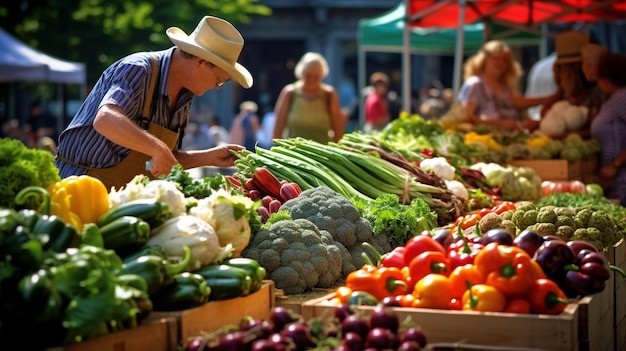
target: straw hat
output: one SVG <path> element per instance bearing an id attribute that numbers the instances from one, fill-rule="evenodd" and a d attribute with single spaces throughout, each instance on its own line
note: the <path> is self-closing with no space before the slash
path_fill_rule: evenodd
<path id="1" fill-rule="evenodd" d="M 386 85 L 390 84 L 389 83 L 389 78 L 387 74 L 380 72 L 374 72 L 370 77 L 370 82 L 373 86 L 374 85 L 378 83 Z"/>
<path id="2" fill-rule="evenodd" d="M 575 31 L 567 31 L 556 36 L 555 41 L 555 50 L 557 54 L 556 64 L 560 64 L 576 62 L 580 62 L 582 59 L 581 51 L 584 46 L 589 43 L 589 37 L 583 33 Z"/>
<path id="3" fill-rule="evenodd" d="M 250 88 L 253 83 L 253 79 L 249 71 L 237 61 L 244 44 L 243 38 L 237 29 L 230 23 L 222 19 L 211 16 L 205 16 L 199 23 L 194 31 L 189 35 L 177 27 L 171 27 L 166 30 L 166 33 L 172 42 L 180 49 L 192 55 L 196 56 L 214 64 L 230 74 L 230 76 L 245 88 Z"/>

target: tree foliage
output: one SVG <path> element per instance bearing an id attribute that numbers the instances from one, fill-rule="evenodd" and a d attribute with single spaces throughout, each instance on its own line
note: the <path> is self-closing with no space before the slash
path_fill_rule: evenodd
<path id="1" fill-rule="evenodd" d="M 165 33 L 166 28 L 173 26 L 179 27 L 187 33 L 192 32 L 202 16 L 209 15 L 224 18 L 234 24 L 250 22 L 254 16 L 271 15 L 271 9 L 260 4 L 258 0 L 68 0 L 13 0 L 0 3 L 0 26 L 35 48 L 59 58 L 86 63 L 88 72 L 88 83 L 93 84 L 105 68 L 118 59 L 133 52 L 164 49 L 172 45 Z"/>

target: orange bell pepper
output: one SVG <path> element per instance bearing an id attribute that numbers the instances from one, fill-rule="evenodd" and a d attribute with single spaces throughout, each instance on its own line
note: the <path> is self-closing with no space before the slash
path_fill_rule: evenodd
<path id="1" fill-rule="evenodd" d="M 82 225 L 88 223 L 97 223 L 100 216 L 110 209 L 110 205 L 106 186 L 97 178 L 86 175 L 79 176 L 70 176 L 50 185 L 47 189 L 51 197 L 51 214 L 56 215 L 73 225 L 82 231 Z"/>
<path id="2" fill-rule="evenodd" d="M 346 286 L 354 291 L 363 291 L 369 293 L 379 300 L 381 300 L 388 296 L 393 296 L 406 293 L 407 289 L 407 285 L 404 279 L 404 276 L 401 270 L 395 267 L 377 267 L 370 265 L 365 265 L 361 268 L 348 274 L 346 278 Z"/>
<path id="3" fill-rule="evenodd" d="M 453 298 L 461 299 L 466 290 L 468 290 L 468 282 L 472 285 L 481 284 L 485 282 L 485 278 L 483 274 L 477 269 L 475 265 L 469 264 L 464 265 L 456 267 L 452 272 L 449 277 L 451 284 Z"/>
<path id="4" fill-rule="evenodd" d="M 501 293 L 498 289 L 486 284 L 479 284 L 473 285 L 463 294 L 462 300 L 463 310 L 468 310 L 486 312 L 501 312 L 505 309 L 507 301 L 505 295 Z"/>
<path id="5" fill-rule="evenodd" d="M 565 307 L 568 303 L 566 295 L 555 282 L 549 279 L 537 279 L 531 287 L 527 295 L 527 299 L 530 304 L 530 309 L 532 313 L 543 314 L 559 314 L 564 311 Z"/>
<path id="6" fill-rule="evenodd" d="M 412 306 L 418 308 L 447 309 L 450 307 L 452 297 L 452 291 L 450 281 L 446 276 L 432 273 L 425 276 L 425 277 L 418 281 L 412 294 L 416 298 Z"/>
<path id="7" fill-rule="evenodd" d="M 478 270 L 480 270 L 486 277 L 491 272 L 498 271 L 504 266 L 511 263 L 516 254 L 520 253 L 528 256 L 528 254 L 523 250 L 515 246 L 501 245 L 496 242 L 492 242 L 484 246 L 476 256 L 474 262 Z"/>
<path id="8" fill-rule="evenodd" d="M 532 259 L 528 255 L 516 253 L 510 262 L 501 266 L 499 270 L 493 271 L 488 274 L 486 280 L 486 284 L 493 286 L 508 297 L 518 297 L 523 295 L 528 291 L 535 281 L 535 273 L 531 263 Z"/>

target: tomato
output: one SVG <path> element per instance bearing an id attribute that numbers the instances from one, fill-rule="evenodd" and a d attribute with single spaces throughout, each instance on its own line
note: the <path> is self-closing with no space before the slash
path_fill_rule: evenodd
<path id="1" fill-rule="evenodd" d="M 543 196 L 545 196 L 549 195 L 553 193 L 555 188 L 555 183 L 551 181 L 546 181 L 548 180 L 541 182 L 541 187 Z"/>
<path id="2" fill-rule="evenodd" d="M 586 186 L 583 182 L 578 180 L 573 180 L 575 181 L 571 181 L 569 185 L 569 189 L 571 193 L 585 193 L 586 191 Z"/>

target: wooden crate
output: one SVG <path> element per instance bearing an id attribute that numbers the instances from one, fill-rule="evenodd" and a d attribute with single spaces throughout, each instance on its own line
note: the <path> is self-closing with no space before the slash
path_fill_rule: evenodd
<path id="1" fill-rule="evenodd" d="M 582 298 L 579 302 L 578 315 L 578 329 L 579 351 L 613 351 L 615 343 L 614 336 L 614 292 L 613 285 L 614 281 L 612 277 L 607 283 L 605 290 L 596 294 Z"/>
<path id="2" fill-rule="evenodd" d="M 613 273 L 614 285 L 614 297 L 615 301 L 614 318 L 614 336 L 615 350 L 622 351 L 626 351 L 626 279 L 621 277 L 618 273 Z M 624 239 L 623 239 L 614 246 L 614 260 L 613 264 L 626 271 L 626 244 Z"/>
<path id="3" fill-rule="evenodd" d="M 513 160 L 509 162 L 509 165 L 517 167 L 528 167 L 533 169 L 539 177 L 543 180 L 559 181 L 560 180 L 576 180 L 581 178 L 581 161 L 572 162 L 562 159 L 555 159 L 551 160 Z"/>
<path id="4" fill-rule="evenodd" d="M 172 318 L 151 318 L 138 327 L 113 333 L 100 337 L 65 346 L 47 349 L 46 351 L 151 351 L 175 351 L 178 343 L 176 325 L 176 321 Z"/>
<path id="5" fill-rule="evenodd" d="M 498 313 L 494 313 L 408 308 L 392 308 L 402 321 L 409 318 L 423 329 L 430 343 L 455 343 L 461 341 L 468 344 L 504 347 L 526 348 L 556 351 L 560 350 L 567 351 L 578 350 L 578 303 L 569 303 L 564 312 L 558 315 L 545 315 Z M 335 309 L 329 302 L 335 295 L 334 293 L 323 297 L 306 302 L 302 305 L 301 314 L 305 319 L 332 317 Z M 375 307 L 369 306 L 359 306 L 358 309 L 366 316 L 372 312 Z"/>
<path id="6" fill-rule="evenodd" d="M 586 159 L 581 160 L 580 169 L 580 180 L 586 183 L 593 183 L 597 181 L 598 161 L 596 156 L 592 158 Z"/>
<path id="7" fill-rule="evenodd" d="M 226 300 L 214 301 L 208 303 L 203 306 L 187 310 L 170 312 L 153 312 L 149 318 L 174 318 L 177 323 L 177 340 L 179 344 L 191 337 L 207 333 L 213 332 L 227 325 L 237 325 L 243 317 L 249 316 L 253 318 L 267 320 L 271 310 L 275 306 L 274 289 L 274 282 L 270 280 L 264 280 L 260 290 L 250 295 Z"/>
<path id="8" fill-rule="evenodd" d="M 301 313 L 301 307 L 305 302 L 325 296 L 333 292 L 336 289 L 320 289 L 314 288 L 313 290 L 302 294 L 288 295 L 281 294 L 283 290 L 277 289 L 276 296 L 276 306 L 279 306 L 291 309 L 293 311 L 299 314 Z"/>

